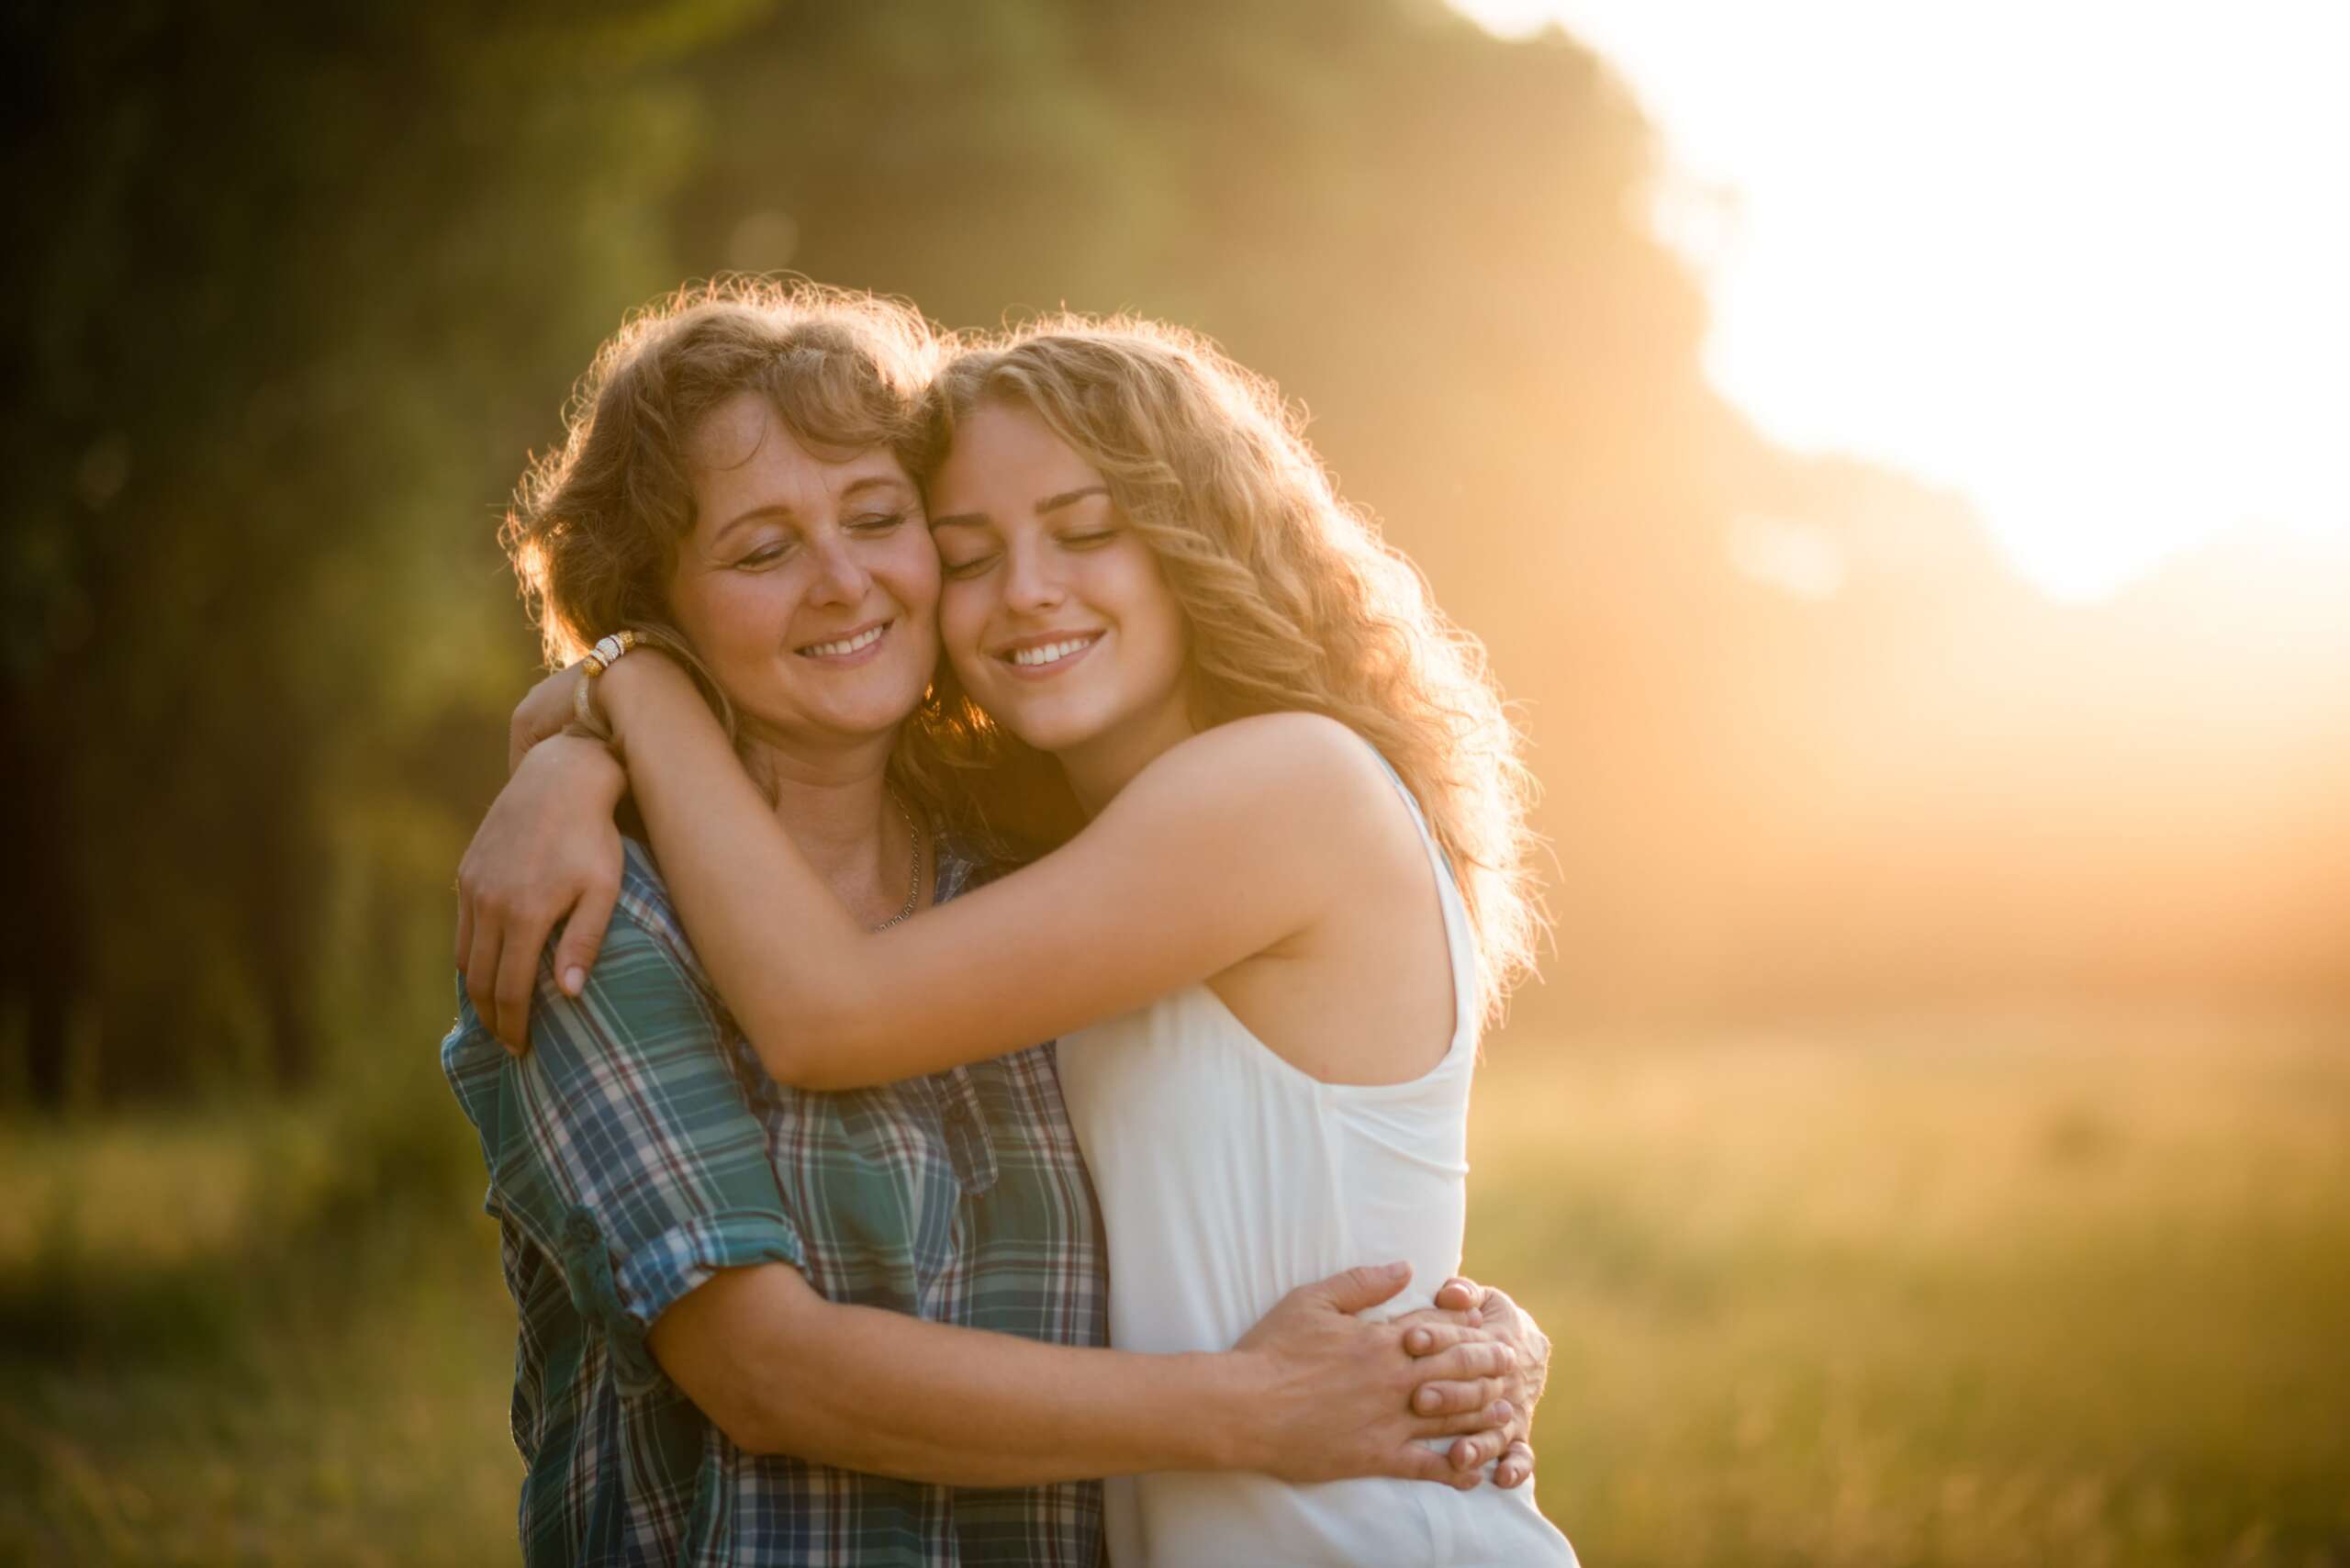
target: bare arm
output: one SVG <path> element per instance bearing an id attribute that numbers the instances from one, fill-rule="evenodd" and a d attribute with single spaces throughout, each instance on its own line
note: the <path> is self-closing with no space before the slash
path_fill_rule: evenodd
<path id="1" fill-rule="evenodd" d="M 626 743 L 631 783 L 698 951 L 772 1075 L 807 1089 L 849 1088 L 934 1072 L 1066 1033 L 1217 973 L 1313 926 L 1362 873 L 1361 846 L 1404 826 L 1371 755 L 1337 725 L 1304 715 L 1273 715 L 1226 725 L 1180 744 L 1143 770 L 1077 839 L 1031 866 L 887 933 L 867 933 L 835 900 L 771 816 L 682 669 L 657 655 L 631 655 L 600 679 L 606 709 Z"/>
<path id="2" fill-rule="evenodd" d="M 722 1429 L 750 1452 L 786 1452 L 844 1468 L 956 1485 L 1023 1485 L 1160 1469 L 1260 1471 L 1299 1483 L 1375 1474 L 1474 1484 L 1478 1467 L 1502 1451 L 1511 1412 L 1498 1391 L 1515 1356 L 1507 1347 L 1455 1323 L 1423 1324 L 1445 1347 L 1417 1361 L 1403 1347 L 1403 1325 L 1365 1323 L 1348 1315 L 1400 1290 L 1405 1272 L 1358 1270 L 1291 1294 L 1234 1351 L 1174 1357 L 1054 1346 L 822 1300 L 792 1268 L 773 1264 L 725 1271 L 683 1298 L 654 1325 L 648 1343 L 666 1371 Z M 1447 1396 L 1448 1413 L 1410 1414 L 1415 1386 L 1442 1379 Z M 1461 1433 L 1455 1459 L 1413 1439 Z"/>
<path id="3" fill-rule="evenodd" d="M 554 734 L 516 752 L 514 771 L 482 822 L 459 865 L 456 961 L 485 1026 L 512 1050 L 526 1047 L 532 994 L 546 939 L 559 923 L 563 932 L 554 960 L 557 984 L 565 995 L 577 996 L 606 933 L 621 883 L 622 853 L 612 813 L 625 791 L 627 776 L 600 742 Z"/>
<path id="4" fill-rule="evenodd" d="M 1511 1348 L 1445 1316 L 1366 1324 L 1348 1315 L 1393 1295 L 1404 1273 L 1363 1271 L 1293 1293 L 1232 1352 L 1199 1357 L 1147 1357 L 1048 1345 L 822 1300 L 779 1256 L 793 1255 L 760 1127 L 742 1103 L 708 1010 L 674 948 L 632 903 L 614 924 L 615 984 L 572 996 L 542 978 L 534 1006 L 535 1050 L 498 1065 L 487 1084 L 471 1069 L 494 1188 L 547 1235 L 591 1214 L 619 1267 L 714 1213 L 770 1218 L 706 1254 L 717 1275 L 669 1294 L 661 1270 L 633 1274 L 655 1356 L 716 1423 L 747 1448 L 928 1479 L 984 1484 L 1059 1479 L 1156 1464 L 1251 1466 L 1302 1479 L 1378 1473 L 1464 1482 L 1505 1439 Z M 1464 1433 L 1459 1467 L 1411 1439 Z"/>

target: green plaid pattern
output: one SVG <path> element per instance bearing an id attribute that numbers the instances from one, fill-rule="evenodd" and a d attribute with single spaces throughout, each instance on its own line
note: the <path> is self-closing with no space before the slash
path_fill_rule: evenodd
<path id="1" fill-rule="evenodd" d="M 1050 1045 L 923 1079 L 847 1093 L 803 1094 L 767 1079 L 695 958 L 650 856 L 630 841 L 619 907 L 582 997 L 564 997 L 543 959 L 533 1002 L 532 1053 L 515 1060 L 484 1030 L 459 984 L 459 1021 L 442 1045 L 442 1068 L 482 1142 L 506 1280 L 520 1316 L 511 1429 L 525 1464 L 519 1524 L 525 1563 L 1013 1564 L 1098 1568 L 1102 1489 L 1092 1482 L 1020 1489 L 952 1489 L 742 1452 L 669 1382 L 645 1350 L 644 1332 L 666 1307 L 725 1267 L 789 1262 L 824 1297 L 1065 1345 L 1107 1343 L 1105 1258 L 1095 1199 L 1062 1103 Z M 942 849 L 938 898 L 961 890 L 971 868 Z"/>

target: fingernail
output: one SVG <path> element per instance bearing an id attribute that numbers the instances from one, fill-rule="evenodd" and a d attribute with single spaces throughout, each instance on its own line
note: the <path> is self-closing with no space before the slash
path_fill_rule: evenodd
<path id="1" fill-rule="evenodd" d="M 1434 1389 L 1424 1387 L 1415 1394 L 1415 1401 L 1419 1409 L 1425 1412 L 1434 1410 L 1438 1403 L 1438 1394 Z"/>
<path id="2" fill-rule="evenodd" d="M 1513 1411 L 1509 1401 L 1503 1399 L 1495 1402 L 1491 1413 L 1491 1417 L 1494 1425 L 1505 1425 L 1512 1418 Z"/>
<path id="3" fill-rule="evenodd" d="M 575 966 L 565 969 L 563 979 L 563 989 L 567 995 L 577 996 L 583 989 L 585 977 L 584 969 Z"/>
<path id="4" fill-rule="evenodd" d="M 1428 1333 L 1424 1329 L 1415 1329 L 1408 1336 L 1410 1347 L 1414 1351 L 1424 1351 L 1428 1349 L 1430 1342 Z"/>

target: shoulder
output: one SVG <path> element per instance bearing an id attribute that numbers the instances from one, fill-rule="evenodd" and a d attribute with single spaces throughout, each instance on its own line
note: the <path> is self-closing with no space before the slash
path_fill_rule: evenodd
<path id="1" fill-rule="evenodd" d="M 615 953 L 639 953 L 675 968 L 696 990 L 714 999 L 716 989 L 691 946 L 676 903 L 649 846 L 633 837 L 622 835 L 623 862 L 621 883 L 606 941 L 599 956 L 599 964 Z M 553 988 L 551 961 L 556 936 L 551 935 L 540 975 L 541 992 Z"/>
<path id="2" fill-rule="evenodd" d="M 552 935 L 539 963 L 531 1005 L 532 1050 L 519 1061 L 483 1026 L 460 974 L 457 978 L 458 1019 L 441 1047 L 443 1070 L 478 1125 L 484 1107 L 521 1083 L 635 1069 L 651 1050 L 666 1058 L 695 1051 L 727 1038 L 731 1028 L 722 1000 L 688 943 L 675 903 L 648 849 L 624 837 L 621 883 L 609 925 L 581 995 L 568 996 L 556 984 L 552 960 L 556 939 Z"/>
<path id="3" fill-rule="evenodd" d="M 1335 719 L 1311 712 L 1285 711 L 1240 718 L 1192 736 L 1151 762 L 1135 782 L 1148 782 L 1150 794 L 1226 802 L 1230 810 L 1252 817 L 1266 818 L 1316 837 L 1359 832 L 1393 818 L 1395 788 L 1378 753 L 1364 738 Z"/>
<path id="4" fill-rule="evenodd" d="M 615 925 L 624 917 L 640 929 L 655 934 L 676 934 L 682 939 L 683 926 L 672 896 L 647 844 L 626 834 L 621 836 L 622 866 Z"/>

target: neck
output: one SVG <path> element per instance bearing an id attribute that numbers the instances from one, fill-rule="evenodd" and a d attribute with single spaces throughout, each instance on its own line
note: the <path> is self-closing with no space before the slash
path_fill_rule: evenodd
<path id="1" fill-rule="evenodd" d="M 907 897 L 910 848 L 905 823 L 885 783 L 892 735 L 873 744 L 822 750 L 775 741 L 754 744 L 749 760 L 775 794 L 775 811 L 786 833 L 845 907 L 871 924 L 900 913 Z"/>
<path id="2" fill-rule="evenodd" d="M 1089 819 L 1098 814 L 1132 778 L 1158 756 L 1197 733 L 1187 695 L 1180 696 L 1150 713 L 1141 714 L 1113 730 L 1056 753 L 1080 805 Z"/>

